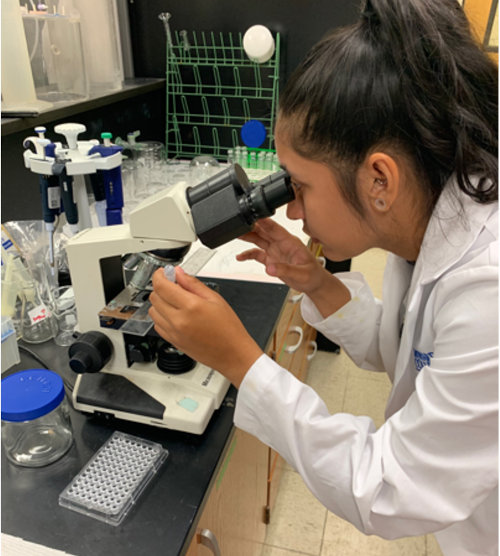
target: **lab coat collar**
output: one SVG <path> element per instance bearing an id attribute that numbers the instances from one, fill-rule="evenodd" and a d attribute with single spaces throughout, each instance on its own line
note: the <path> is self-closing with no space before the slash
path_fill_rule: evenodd
<path id="1" fill-rule="evenodd" d="M 476 240 L 479 234 L 490 217 L 498 208 L 498 203 L 482 204 L 478 203 L 460 190 L 454 178 L 448 182 L 438 200 L 428 224 L 417 261 L 416 267 L 419 267 L 420 285 L 434 281 L 462 258 Z"/>

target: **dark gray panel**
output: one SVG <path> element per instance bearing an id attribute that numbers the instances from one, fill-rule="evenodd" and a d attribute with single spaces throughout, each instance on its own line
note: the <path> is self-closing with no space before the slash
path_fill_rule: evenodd
<path id="1" fill-rule="evenodd" d="M 160 12 L 169 12 L 173 15 L 170 23 L 172 30 L 231 32 L 245 32 L 251 25 L 262 24 L 283 35 L 284 51 L 282 58 L 285 63 L 285 78 L 294 69 L 312 45 L 331 29 L 353 23 L 358 17 L 360 0 L 283 0 L 243 2 L 231 0 L 185 0 L 176 2 L 161 0 L 134 0 L 129 3 L 129 9 L 135 72 L 135 76 L 163 77 L 165 72 L 165 35 L 162 22 L 157 18 Z"/>

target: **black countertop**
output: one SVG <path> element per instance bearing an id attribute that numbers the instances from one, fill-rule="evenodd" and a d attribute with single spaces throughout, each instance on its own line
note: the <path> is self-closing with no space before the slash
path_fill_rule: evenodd
<path id="1" fill-rule="evenodd" d="M 233 416 L 237 390 L 231 386 L 219 410 L 215 412 L 204 433 L 200 436 L 117 420 L 104 422 L 94 417 L 89 417 L 72 410 L 71 415 L 75 441 L 69 452 L 60 460 L 44 468 L 20 468 L 8 461 L 2 450 L 2 532 L 78 556 L 118 555 L 123 556 L 177 556 L 185 554 L 195 530 L 196 525 L 234 432 Z M 116 527 L 58 506 L 58 496 L 89 459 L 109 437 L 115 429 L 160 443 L 169 451 L 169 456 L 152 482 L 142 494 L 121 525 Z M 216 279 L 209 280 L 220 284 L 220 292 L 237 312 L 247 329 L 263 350 L 267 347 L 282 309 L 288 290 L 285 285 Z M 68 382 L 74 383 L 75 375 L 68 367 L 66 352 L 51 341 L 37 346 L 25 344 Z M 21 363 L 9 370 L 7 374 L 23 368 L 35 368 L 41 366 L 23 352 Z"/>

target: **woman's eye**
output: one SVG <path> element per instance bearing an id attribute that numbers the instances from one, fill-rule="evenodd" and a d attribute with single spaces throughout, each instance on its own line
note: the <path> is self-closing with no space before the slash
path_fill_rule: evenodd
<path id="1" fill-rule="evenodd" d="M 301 189 L 301 185 L 296 182 L 292 180 L 291 183 L 293 187 L 296 191 L 299 191 Z"/>

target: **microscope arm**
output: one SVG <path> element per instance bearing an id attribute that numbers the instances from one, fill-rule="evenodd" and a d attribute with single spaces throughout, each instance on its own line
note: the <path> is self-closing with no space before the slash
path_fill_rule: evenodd
<path id="1" fill-rule="evenodd" d="M 106 304 L 101 267 L 101 259 L 160 249 L 172 249 L 181 248 L 195 241 L 196 237 L 185 195 L 186 183 L 179 184 L 147 199 L 131 212 L 129 224 L 92 228 L 84 230 L 69 240 L 66 248 L 78 315 L 79 328 L 83 332 L 99 328 L 99 312 Z"/>

